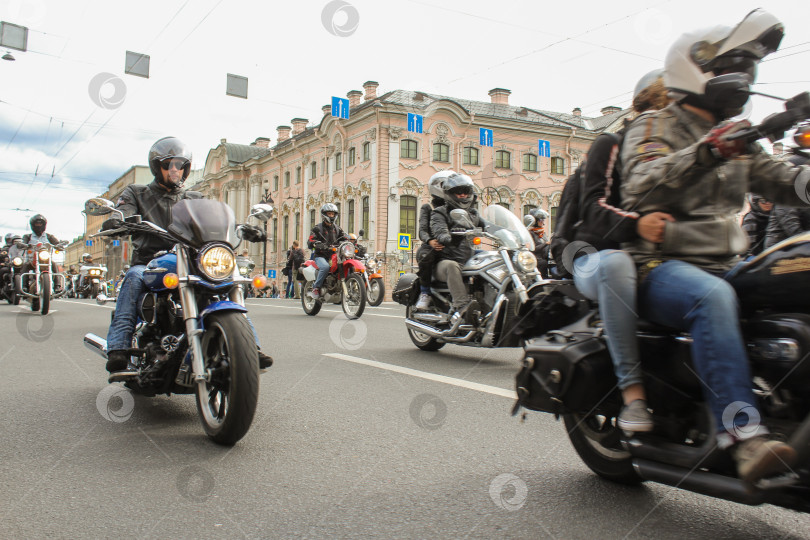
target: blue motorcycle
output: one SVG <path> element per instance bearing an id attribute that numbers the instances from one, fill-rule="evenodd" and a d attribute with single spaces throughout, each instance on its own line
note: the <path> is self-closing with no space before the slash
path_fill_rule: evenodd
<path id="1" fill-rule="evenodd" d="M 235 254 L 246 226 L 236 224 L 234 213 L 225 203 L 204 199 L 188 199 L 178 202 L 172 209 L 172 223 L 166 230 L 137 216 L 125 218 L 108 199 L 92 198 L 85 203 L 85 214 L 96 216 L 118 213 L 122 222 L 119 228 L 101 232 L 92 236 L 117 237 L 138 234 L 154 235 L 173 245 L 172 250 L 158 253 L 147 265 L 143 275 L 146 290 L 137 301 L 138 323 L 133 338 L 130 361 L 139 374 L 123 383 L 135 393 L 147 396 L 195 393 L 200 418 L 207 435 L 217 443 L 231 445 L 240 440 L 250 427 L 258 401 L 259 371 L 257 347 L 251 327 L 246 317 L 242 284 L 254 281 L 240 275 Z M 84 343 L 90 350 L 106 358 L 107 344 L 105 339 L 89 333 L 84 336 Z M 273 207 L 258 203 L 252 208 L 250 216 L 264 221 L 272 215 Z M 261 288 L 265 283 L 253 284 Z M 254 280 L 264 280 L 262 275 Z"/>

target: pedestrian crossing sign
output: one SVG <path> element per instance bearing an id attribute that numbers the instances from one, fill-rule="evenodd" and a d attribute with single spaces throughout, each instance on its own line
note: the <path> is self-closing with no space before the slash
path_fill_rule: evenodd
<path id="1" fill-rule="evenodd" d="M 411 250 L 411 234 L 400 233 L 399 236 L 398 245 L 398 249 L 403 250 Z"/>

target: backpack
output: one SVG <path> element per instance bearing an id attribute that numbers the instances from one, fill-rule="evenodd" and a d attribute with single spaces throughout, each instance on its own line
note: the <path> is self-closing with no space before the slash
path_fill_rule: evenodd
<path id="1" fill-rule="evenodd" d="M 556 270 L 557 278 L 571 277 L 562 264 L 564 250 L 575 237 L 576 230 L 581 226 L 583 221 L 584 191 L 583 187 L 584 179 L 584 162 L 567 179 L 557 209 L 556 220 L 554 224 L 550 248 L 553 259 L 557 263 Z"/>

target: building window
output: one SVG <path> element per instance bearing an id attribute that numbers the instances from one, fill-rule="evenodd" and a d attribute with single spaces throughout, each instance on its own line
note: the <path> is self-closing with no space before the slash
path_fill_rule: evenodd
<path id="1" fill-rule="evenodd" d="M 507 169 L 511 168 L 511 156 L 510 152 L 502 150 L 498 150 L 496 153 L 496 159 L 495 168 L 503 168 Z"/>
<path id="2" fill-rule="evenodd" d="M 551 166 L 551 174 L 565 175 L 564 159 L 560 157 L 553 157 L 550 164 Z"/>
<path id="3" fill-rule="evenodd" d="M 287 170 L 284 174 L 284 187 L 289 187 L 290 185 L 290 172 L 288 171 Z"/>
<path id="4" fill-rule="evenodd" d="M 362 228 L 368 238 L 369 235 L 369 196 L 362 197 Z"/>
<path id="5" fill-rule="evenodd" d="M 559 206 L 551 206 L 549 210 L 550 220 L 549 218 L 549 222 L 547 225 L 547 230 L 552 231 L 553 231 L 553 224 L 555 223 L 558 207 Z"/>
<path id="6" fill-rule="evenodd" d="M 405 139 L 400 142 L 401 149 L 400 158 L 415 159 L 417 158 L 417 142 L 409 139 Z"/>
<path id="7" fill-rule="evenodd" d="M 310 210 L 310 231 L 315 227 L 316 221 L 316 211 L 317 210 L 314 209 Z"/>
<path id="8" fill-rule="evenodd" d="M 310 165 L 310 170 L 311 168 L 310 175 L 311 179 L 315 179 L 317 171 L 317 166 L 315 161 L 312 161 Z"/>
<path id="9" fill-rule="evenodd" d="M 353 166 L 355 165 L 356 155 L 356 151 L 354 147 L 351 147 L 348 152 L 348 166 Z"/>
<path id="10" fill-rule="evenodd" d="M 523 206 L 523 214 L 524 216 L 529 214 L 532 210 L 536 209 L 538 207 L 535 205 L 528 204 Z"/>
<path id="11" fill-rule="evenodd" d="M 337 208 L 337 216 L 335 222 L 335 224 L 339 226 L 341 222 L 341 203 L 337 202 L 339 203 L 335 203 L 335 204 Z"/>
<path id="12" fill-rule="evenodd" d="M 433 148 L 433 161 L 444 162 L 449 162 L 449 145 L 441 143 L 434 143 Z"/>
<path id="13" fill-rule="evenodd" d="M 341 154 L 340 152 L 335 154 L 335 171 L 337 171 L 342 169 L 342 152 Z"/>
<path id="14" fill-rule="evenodd" d="M 355 201 L 350 199 L 347 203 L 347 208 L 346 233 L 354 233 L 355 209 Z"/>
<path id="15" fill-rule="evenodd" d="M 282 241 L 283 245 L 282 249 L 287 250 L 289 247 L 289 215 L 283 216 L 282 237 L 283 237 Z"/>
<path id="16" fill-rule="evenodd" d="M 537 156 L 533 154 L 523 154 L 523 170 L 526 171 L 537 172 Z"/>
<path id="17" fill-rule="evenodd" d="M 278 175 L 274 175 L 273 184 L 273 189 L 274 191 L 278 191 L 279 187 L 279 177 Z"/>
<path id="18" fill-rule="evenodd" d="M 302 180 L 302 167 L 298 166 L 296 169 L 296 184 L 300 184 Z"/>
<path id="19" fill-rule="evenodd" d="M 278 219 L 274 217 L 272 225 L 272 235 L 273 233 L 272 242 L 272 249 L 274 253 L 277 252 L 278 246 L 277 247 L 278 231 Z"/>
<path id="20" fill-rule="evenodd" d="M 365 142 L 363 145 L 363 152 L 362 157 L 363 161 L 367 161 L 370 160 L 371 146 L 370 142 Z"/>
<path id="21" fill-rule="evenodd" d="M 479 165 L 479 152 L 477 148 L 471 147 L 465 147 L 463 150 L 463 164 L 468 165 L 472 165 L 476 166 Z"/>
<path id="22" fill-rule="evenodd" d="M 295 217 L 294 239 L 299 241 L 300 237 L 300 217 L 301 217 L 299 212 L 296 212 Z"/>
<path id="23" fill-rule="evenodd" d="M 416 196 L 404 195 L 400 197 L 400 233 L 410 234 L 412 239 L 415 238 L 416 232 L 417 200 Z"/>

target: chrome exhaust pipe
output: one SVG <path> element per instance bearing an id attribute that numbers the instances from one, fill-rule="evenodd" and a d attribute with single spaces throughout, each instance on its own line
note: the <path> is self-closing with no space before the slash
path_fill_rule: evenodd
<path id="1" fill-rule="evenodd" d="M 83 341 L 86 347 L 90 350 L 102 357 L 106 359 L 107 357 L 107 343 L 106 339 L 101 338 L 95 334 L 89 333 L 84 336 Z"/>
<path id="2" fill-rule="evenodd" d="M 406 319 L 406 326 L 413 330 L 427 335 L 433 338 L 440 339 L 448 343 L 466 343 L 473 339 L 476 333 L 475 330 L 470 330 L 466 335 L 459 337 L 452 336 L 461 325 L 461 318 L 449 329 L 444 331 L 439 331 L 432 327 L 411 319 Z"/>

